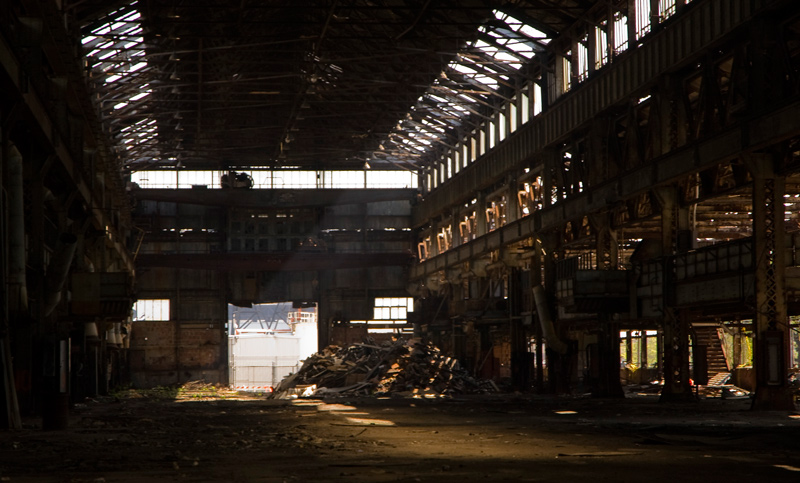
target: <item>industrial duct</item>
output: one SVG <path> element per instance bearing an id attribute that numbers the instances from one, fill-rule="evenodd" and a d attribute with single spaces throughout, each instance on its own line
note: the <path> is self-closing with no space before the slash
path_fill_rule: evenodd
<path id="1" fill-rule="evenodd" d="M 61 293 L 68 274 L 76 250 L 77 238 L 74 234 L 64 233 L 60 237 L 60 247 L 54 255 L 47 268 L 47 277 L 45 303 L 43 309 L 43 315 L 47 316 L 51 314 L 61 300 Z"/>
<path id="2" fill-rule="evenodd" d="M 566 354 L 567 350 L 567 345 L 556 335 L 554 325 L 550 315 L 545 292 L 543 286 L 540 284 L 533 287 L 533 294 L 539 319 L 543 334 L 546 340 L 548 347 L 560 354 Z"/>
<path id="3" fill-rule="evenodd" d="M 9 271 L 9 292 L 8 296 L 9 308 L 12 313 L 17 313 L 27 310 L 28 306 L 26 271 L 25 226 L 23 180 L 23 158 L 17 149 L 12 144 L 9 148 L 9 180 L 8 184 L 9 200 L 9 259 L 8 263 Z"/>

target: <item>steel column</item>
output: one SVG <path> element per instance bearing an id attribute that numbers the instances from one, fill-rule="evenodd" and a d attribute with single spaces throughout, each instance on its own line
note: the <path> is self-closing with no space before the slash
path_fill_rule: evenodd
<path id="1" fill-rule="evenodd" d="M 598 384 L 594 392 L 595 396 L 603 397 L 624 398 L 624 393 L 621 385 L 620 374 L 620 329 L 619 322 L 614 319 L 611 313 L 598 313 L 598 320 L 600 331 L 598 335 L 599 377 Z M 596 233 L 596 257 L 598 270 L 615 270 L 618 265 L 618 246 L 615 232 L 611 227 L 609 214 L 602 214 L 591 218 L 592 225 Z"/>
<path id="2" fill-rule="evenodd" d="M 691 400 L 693 396 L 691 390 L 689 368 L 689 345 L 688 332 L 689 322 L 686 314 L 671 307 L 672 303 L 672 296 L 671 291 L 673 272 L 673 259 L 667 256 L 675 252 L 680 215 L 677 189 L 671 186 L 653 190 L 661 206 L 661 232 L 662 252 L 665 256 L 663 269 L 662 294 L 664 316 L 662 322 L 664 337 L 663 372 L 664 378 L 664 385 L 661 396 L 661 401 Z"/>
<path id="3" fill-rule="evenodd" d="M 785 179 L 775 173 L 775 161 L 771 155 L 755 155 L 744 158 L 753 176 L 753 223 L 755 264 L 756 272 L 755 302 L 756 308 L 754 316 L 755 327 L 754 362 L 756 370 L 756 393 L 752 408 L 768 410 L 792 409 L 794 405 L 787 383 L 787 369 L 789 361 L 789 324 L 786 304 L 785 279 L 785 259 L 783 251 L 785 235 L 784 218 L 785 214 L 784 197 Z"/>

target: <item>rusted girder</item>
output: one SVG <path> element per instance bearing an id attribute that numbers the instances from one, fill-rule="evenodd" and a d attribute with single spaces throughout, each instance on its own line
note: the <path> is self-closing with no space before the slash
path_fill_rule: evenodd
<path id="1" fill-rule="evenodd" d="M 406 266 L 411 264 L 413 258 L 410 253 L 337 253 L 302 251 L 297 252 L 251 253 L 172 254 L 141 254 L 136 258 L 138 268 L 159 267 L 224 271 L 308 271 L 363 268 L 386 266 Z"/>
<path id="2" fill-rule="evenodd" d="M 368 203 L 372 202 L 412 200 L 417 193 L 416 189 L 273 189 L 134 189 L 133 194 L 137 200 L 161 201 L 204 205 L 246 207 L 280 207 L 325 206 Z"/>

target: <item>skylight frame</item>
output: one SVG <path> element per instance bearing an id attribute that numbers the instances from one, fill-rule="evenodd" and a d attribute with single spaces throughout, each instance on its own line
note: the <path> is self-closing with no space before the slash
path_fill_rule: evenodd
<path id="1" fill-rule="evenodd" d="M 407 126 L 401 122 L 394 128 L 385 142 L 380 145 L 385 149 L 380 154 L 385 155 L 387 151 L 407 150 L 409 142 L 407 136 L 393 136 L 400 130 L 409 129 L 426 132 L 422 139 L 438 138 L 439 142 L 433 142 L 428 145 L 431 149 L 437 145 L 451 147 L 446 138 L 452 130 L 461 130 L 466 124 L 476 127 L 482 123 L 492 123 L 495 116 L 483 114 L 487 109 L 496 114 L 498 105 L 512 101 L 501 93 L 502 89 L 515 89 L 515 80 L 522 67 L 531 62 L 538 53 L 545 52 L 553 37 L 536 26 L 528 24 L 508 12 L 493 10 L 494 19 L 479 28 L 475 39 L 460 50 L 456 56 L 410 110 L 440 124 L 445 131 L 438 130 L 432 132 L 421 125 Z M 389 148 L 393 141 L 400 138 L 407 139 L 396 144 L 395 149 Z M 478 124 L 469 119 L 478 118 Z M 417 151 L 415 147 L 411 155 Z"/>
<path id="2" fill-rule="evenodd" d="M 91 84 L 99 101 L 101 116 L 119 150 L 123 154 L 124 162 L 129 165 L 144 163 L 162 162 L 160 150 L 156 142 L 158 128 L 156 120 L 147 118 L 132 120 L 150 101 L 154 90 L 152 69 L 148 61 L 142 15 L 138 7 L 138 0 L 131 0 L 128 4 L 120 7 L 85 28 L 81 43 L 89 71 Z"/>

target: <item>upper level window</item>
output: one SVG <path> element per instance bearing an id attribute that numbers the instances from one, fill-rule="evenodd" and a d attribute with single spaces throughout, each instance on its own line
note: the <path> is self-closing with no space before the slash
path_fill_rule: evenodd
<path id="1" fill-rule="evenodd" d="M 170 299 L 141 299 L 134 303 L 132 321 L 166 321 L 170 320 Z"/>
<path id="2" fill-rule="evenodd" d="M 636 21 L 635 25 L 636 37 L 638 40 L 651 31 L 651 7 L 650 0 L 636 0 L 635 8 L 636 10 Z"/>
<path id="3" fill-rule="evenodd" d="M 662 21 L 667 18 L 671 16 L 675 13 L 676 9 L 676 0 L 659 0 L 659 14 Z"/>
<path id="4" fill-rule="evenodd" d="M 401 322 L 405 323 L 408 312 L 413 312 L 413 298 L 409 297 L 379 297 L 375 299 L 374 314 L 374 320 Z"/>
<path id="5" fill-rule="evenodd" d="M 588 76 L 589 66 L 589 56 L 587 44 L 588 39 L 589 38 L 585 37 L 577 43 L 577 69 L 578 67 L 577 78 L 579 82 L 585 81 Z"/>
<path id="6" fill-rule="evenodd" d="M 595 26 L 594 36 L 595 34 L 595 67 L 597 70 L 608 63 L 608 36 L 605 27 L 606 22 L 603 22 L 602 26 Z"/>
<path id="7" fill-rule="evenodd" d="M 616 12 L 614 15 L 614 50 L 616 53 L 620 53 L 628 48 L 628 18 L 622 12 Z"/>

